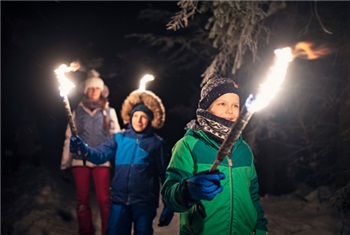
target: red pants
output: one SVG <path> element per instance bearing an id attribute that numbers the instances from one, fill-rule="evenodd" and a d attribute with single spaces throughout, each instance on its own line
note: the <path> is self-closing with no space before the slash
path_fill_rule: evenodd
<path id="1" fill-rule="evenodd" d="M 93 179 L 95 187 L 97 200 L 100 212 L 101 222 L 102 235 L 106 234 L 111 203 L 110 198 L 110 168 L 106 167 L 96 167 L 92 168 L 88 167 L 73 167 L 72 172 L 75 180 L 77 192 L 77 215 L 79 226 L 79 235 L 95 235 L 94 228 L 92 218 L 92 214 L 89 201 L 90 189 L 90 182 L 91 174 Z"/>

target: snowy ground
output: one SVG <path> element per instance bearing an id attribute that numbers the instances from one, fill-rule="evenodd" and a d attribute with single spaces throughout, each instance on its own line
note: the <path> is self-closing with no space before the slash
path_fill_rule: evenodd
<path id="1" fill-rule="evenodd" d="M 73 182 L 67 183 L 61 180 L 58 169 L 50 170 L 50 167 L 44 166 L 35 167 L 29 163 L 23 163 L 18 171 L 14 172 L 10 172 L 2 164 L 2 183 L 1 234 L 6 235 L 77 235 L 77 222 L 75 214 L 75 190 Z M 265 196 L 262 200 L 266 215 L 269 221 L 269 235 L 341 235 L 350 235 L 349 221 L 343 225 L 342 221 L 330 217 L 327 202 L 319 203 L 311 193 L 308 198 L 310 202 L 291 195 L 282 196 L 278 197 L 274 196 Z M 169 227 L 157 227 L 158 216 L 155 220 L 154 225 L 155 235 L 173 235 L 178 234 L 179 215 L 175 214 L 174 218 Z M 94 198 L 91 199 L 95 213 L 95 222 L 97 230 L 99 229 L 99 220 L 97 212 L 97 207 Z M 162 208 L 160 206 L 158 215 Z M 96 235 L 101 233 L 97 232 Z"/>

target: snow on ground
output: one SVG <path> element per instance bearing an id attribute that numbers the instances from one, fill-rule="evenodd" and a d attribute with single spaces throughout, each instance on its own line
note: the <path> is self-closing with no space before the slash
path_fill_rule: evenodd
<path id="1" fill-rule="evenodd" d="M 75 212 L 75 189 L 73 181 L 67 183 L 60 179 L 59 170 L 51 170 L 47 167 L 41 166 L 37 167 L 33 166 L 29 163 L 25 163 L 15 172 L 8 172 L 6 168 L 2 168 L 2 183 L 1 234 L 6 235 L 77 235 L 77 222 Z M 315 200 L 308 202 L 292 195 L 284 196 L 266 196 L 261 199 L 267 217 L 269 221 L 269 235 L 341 235 L 350 235 L 349 222 L 345 223 L 342 234 L 342 221 L 332 218 L 329 214 L 328 205 L 326 202 L 320 203 Z M 178 234 L 179 215 L 176 213 L 169 227 L 157 227 L 158 217 L 154 220 L 154 235 L 173 235 Z M 100 235 L 99 228 L 99 219 L 97 206 L 93 196 L 91 200 L 93 207 L 95 221 L 95 225 L 97 230 L 96 235 Z M 159 215 L 162 208 L 162 204 L 158 211 Z"/>
<path id="2" fill-rule="evenodd" d="M 269 235 L 287 235 L 291 234 L 304 235 L 331 235 L 350 234 L 349 225 L 348 223 L 347 233 L 341 233 L 342 227 L 342 222 L 334 218 L 329 215 L 329 206 L 327 202 L 320 203 L 316 200 L 308 202 L 300 198 L 293 196 L 287 195 L 278 197 L 272 196 L 267 196 L 261 199 L 262 204 L 265 210 L 266 216 L 269 222 Z"/>

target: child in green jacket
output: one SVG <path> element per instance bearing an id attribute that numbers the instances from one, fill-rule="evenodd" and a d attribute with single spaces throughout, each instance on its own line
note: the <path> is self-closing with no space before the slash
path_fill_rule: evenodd
<path id="1" fill-rule="evenodd" d="M 260 202 L 258 181 L 254 163 L 254 159 L 250 146 L 240 137 L 235 143 L 231 155 L 232 165 L 227 158 L 218 166 L 217 171 L 209 172 L 219 148 L 233 124 L 239 116 L 240 102 L 238 86 L 229 78 L 211 78 L 202 89 L 195 120 L 188 123 L 186 134 L 173 146 L 172 157 L 167 169 L 165 182 L 162 189 L 162 197 L 168 207 L 175 211 L 180 213 L 180 234 L 211 235 L 215 234 L 226 235 L 249 235 L 254 234 L 258 235 L 267 234 L 267 221 L 264 217 L 264 212 Z"/>

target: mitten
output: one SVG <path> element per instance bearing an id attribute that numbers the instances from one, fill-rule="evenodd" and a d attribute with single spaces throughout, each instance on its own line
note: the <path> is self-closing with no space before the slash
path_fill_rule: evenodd
<path id="1" fill-rule="evenodd" d="M 190 196 L 193 201 L 206 200 L 212 200 L 218 193 L 222 192 L 223 188 L 220 183 L 220 180 L 225 179 L 225 175 L 219 171 L 217 170 L 212 172 L 207 171 L 201 172 L 197 174 L 191 178 L 187 180 L 186 179 L 187 183 L 188 192 Z"/>
<path id="2" fill-rule="evenodd" d="M 174 212 L 170 209 L 164 206 L 164 207 L 161 214 L 159 219 L 159 223 L 158 225 L 159 227 L 168 226 L 170 223 L 174 215 Z"/>
<path id="3" fill-rule="evenodd" d="M 75 153 L 79 155 L 80 156 L 86 156 L 88 153 L 88 147 L 86 143 L 84 143 L 82 139 L 78 136 L 74 137 L 71 137 L 70 140 L 70 151 L 71 153 Z"/>

